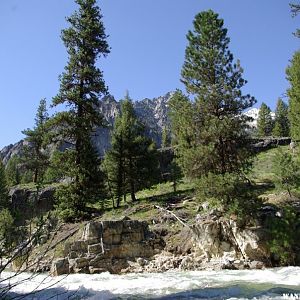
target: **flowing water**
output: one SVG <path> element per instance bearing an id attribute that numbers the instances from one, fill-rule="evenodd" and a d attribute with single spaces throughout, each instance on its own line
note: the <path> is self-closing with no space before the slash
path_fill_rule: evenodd
<path id="1" fill-rule="evenodd" d="M 159 300 L 180 299 L 300 299 L 300 267 L 287 267 L 282 268 L 259 270 L 247 270 L 237 271 L 233 270 L 211 271 L 191 271 L 187 272 L 179 271 L 165 272 L 167 273 L 143 274 L 113 275 L 105 273 L 95 275 L 77 274 L 52 278 L 45 274 L 34 275 L 24 274 L 2 281 L 13 275 L 13 273 L 5 272 L 1 274 L 1 286 L 9 284 L 11 288 L 9 296 L 15 299 L 52 299 L 56 300 L 69 299 L 82 299 L 97 300 L 120 299 L 161 299 Z"/>

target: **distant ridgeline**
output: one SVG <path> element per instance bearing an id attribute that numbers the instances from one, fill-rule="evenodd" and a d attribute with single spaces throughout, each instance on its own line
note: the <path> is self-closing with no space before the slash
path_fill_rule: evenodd
<path id="1" fill-rule="evenodd" d="M 149 99 L 148 98 L 138 101 L 133 102 L 135 111 L 137 115 L 144 124 L 146 128 L 147 135 L 153 139 L 158 147 L 160 147 L 162 142 L 162 132 L 164 127 L 169 128 L 170 124 L 168 113 L 168 102 L 173 94 L 173 92 L 168 92 L 168 93 L 157 98 Z M 103 156 L 106 150 L 110 148 L 111 132 L 116 117 L 120 112 L 120 102 L 116 101 L 112 95 L 107 95 L 100 102 L 99 109 L 107 122 L 107 127 L 97 127 L 92 136 L 93 142 L 100 156 Z M 14 155 L 20 156 L 22 152 L 23 147 L 26 142 L 22 140 L 18 142 L 5 147 L 0 152 L 0 156 L 3 160 L 4 164 L 7 164 L 8 160 Z M 256 127 L 259 109 L 253 108 L 244 113 L 253 118 L 253 122 L 249 125 Z M 52 146 L 63 150 L 71 146 L 65 143 L 58 146 Z M 257 143 L 262 141 L 262 139 L 254 141 Z M 273 141 L 272 144 L 277 143 Z"/>
<path id="2" fill-rule="evenodd" d="M 162 137 L 162 131 L 164 126 L 169 127 L 168 106 L 168 102 L 173 93 L 169 92 L 163 96 L 157 98 L 149 99 L 148 98 L 138 101 L 133 102 L 136 114 L 145 125 L 147 135 L 153 139 L 158 147 L 161 147 Z M 98 127 L 92 136 L 94 144 L 100 156 L 103 156 L 106 150 L 110 148 L 111 131 L 116 117 L 120 111 L 120 102 L 116 101 L 113 96 L 109 95 L 103 98 L 100 102 L 99 109 L 107 122 L 107 127 L 103 128 Z M 13 155 L 21 155 L 23 147 L 26 142 L 22 140 L 14 144 L 4 147 L 0 152 L 0 156 L 3 160 L 5 165 Z M 66 143 L 58 146 L 61 151 L 70 146 Z"/>

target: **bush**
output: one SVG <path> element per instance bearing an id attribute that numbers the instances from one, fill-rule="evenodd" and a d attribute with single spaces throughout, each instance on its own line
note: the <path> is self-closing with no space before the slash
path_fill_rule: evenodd
<path id="1" fill-rule="evenodd" d="M 242 175 L 237 173 L 215 174 L 210 173 L 206 176 L 204 176 L 199 179 L 197 187 L 197 195 L 201 202 L 209 201 L 210 206 L 218 208 L 222 210 L 228 215 L 233 214 L 237 215 L 241 219 L 250 217 L 255 215 L 260 202 L 254 194 L 248 181 Z"/>
<path id="2" fill-rule="evenodd" d="M 286 190 L 291 197 L 291 191 L 299 186 L 300 180 L 299 165 L 294 159 L 290 152 L 284 152 L 280 147 L 275 156 L 274 164 L 275 182 L 276 187 L 280 190 Z"/>
<path id="3" fill-rule="evenodd" d="M 2 245 L 0 246 L 1 252 L 11 248 L 12 245 L 13 247 L 14 237 L 14 230 L 15 232 L 14 220 L 10 212 L 7 208 L 0 210 L 0 240 Z M 2 257 L 3 253 L 1 253 Z"/>
<path id="4" fill-rule="evenodd" d="M 298 239 L 300 232 L 300 221 L 295 210 L 289 206 L 285 206 L 282 211 L 282 217 L 278 217 L 270 219 L 267 224 L 268 231 L 270 235 L 270 241 L 268 244 L 271 253 L 273 257 L 273 261 L 280 265 L 295 265 L 295 248 L 300 245 Z"/>
<path id="5" fill-rule="evenodd" d="M 80 195 L 76 195 L 74 192 L 74 187 L 72 183 L 68 185 L 63 185 L 59 187 L 56 191 L 55 196 L 57 200 L 57 204 L 56 208 L 57 212 L 59 218 L 66 222 L 73 222 L 84 219 L 86 216 L 86 210 L 85 203 L 83 203 L 81 198 Z"/>

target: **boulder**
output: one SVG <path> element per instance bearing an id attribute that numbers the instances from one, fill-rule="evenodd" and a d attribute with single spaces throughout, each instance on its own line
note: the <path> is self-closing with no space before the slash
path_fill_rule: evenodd
<path id="1" fill-rule="evenodd" d="M 265 264 L 263 262 L 259 261 L 251 261 L 249 264 L 249 268 L 252 269 L 261 269 L 265 268 Z"/>
<path id="2" fill-rule="evenodd" d="M 125 271 L 129 266 L 128 260 L 135 261 L 138 257 L 140 265 L 145 265 L 147 260 L 162 249 L 163 241 L 153 233 L 148 232 L 148 223 L 131 220 L 127 218 L 123 220 L 113 221 L 89 222 L 83 230 L 82 239 L 66 244 L 64 251 L 68 264 L 68 268 L 63 269 L 58 273 L 65 272 L 69 272 L 69 269 L 76 273 L 97 273 L 104 272 L 119 273 Z"/>
<path id="3" fill-rule="evenodd" d="M 100 234 L 102 229 L 101 227 L 101 223 L 97 222 L 89 222 L 85 227 L 82 236 L 82 240 L 84 241 L 99 240 L 100 238 Z"/>
<path id="4" fill-rule="evenodd" d="M 261 261 L 268 264 L 270 255 L 267 245 L 268 237 L 267 233 L 261 226 L 245 228 L 239 227 L 236 221 L 221 218 L 213 219 L 208 218 L 200 220 L 193 228 L 193 231 L 196 236 L 196 242 L 198 246 L 205 255 L 208 260 L 212 259 L 231 260 L 231 259 L 240 260 Z M 236 268 L 240 268 L 239 264 L 233 264 Z"/>
<path id="5" fill-rule="evenodd" d="M 91 256 L 91 254 L 96 254 L 103 253 L 104 251 L 103 245 L 102 243 L 98 243 L 96 244 L 88 245 L 88 252 Z"/>
<path id="6" fill-rule="evenodd" d="M 52 263 L 52 264 L 51 268 L 50 273 L 52 276 L 57 276 L 70 273 L 69 272 L 69 262 L 68 258 L 60 258 L 56 260 Z"/>
<path id="7" fill-rule="evenodd" d="M 50 186 L 45 188 L 41 189 L 37 195 L 36 190 L 27 188 L 22 188 L 16 187 L 11 189 L 9 193 L 11 200 L 12 204 L 12 208 L 19 216 L 18 221 L 18 225 L 24 225 L 27 219 L 35 217 L 39 217 L 43 215 L 54 208 L 54 201 L 55 187 Z"/>

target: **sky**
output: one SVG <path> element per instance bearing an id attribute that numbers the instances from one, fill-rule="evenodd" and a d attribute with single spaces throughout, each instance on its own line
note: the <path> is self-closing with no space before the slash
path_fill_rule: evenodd
<path id="1" fill-rule="evenodd" d="M 118 100 L 123 98 L 127 89 L 134 100 L 158 97 L 177 88 L 185 90 L 180 81 L 180 73 L 184 60 L 184 54 L 187 43 L 186 33 L 193 28 L 192 23 L 195 15 L 203 10 L 212 9 L 223 18 L 231 41 L 229 47 L 235 59 L 240 59 L 244 72 L 244 77 L 248 82 L 244 89 L 244 93 L 249 93 L 257 99 L 256 108 L 264 101 L 274 110 L 278 97 L 288 100 L 285 95 L 288 83 L 284 72 L 294 52 L 299 49 L 300 39 L 295 38 L 292 33 L 300 26 L 300 16 L 292 18 L 289 5 L 290 0 L 97 0 L 102 12 L 111 52 L 106 58 L 101 58 L 97 64 L 104 74 L 104 78 L 111 94 Z M 66 50 L 60 38 L 61 30 L 68 26 L 65 18 L 73 13 L 77 6 L 73 0 L 0 0 L 0 149 L 23 138 L 21 131 L 34 126 L 34 119 L 40 99 L 46 98 L 49 105 L 59 89 L 59 76 L 63 71 L 68 59 Z"/>

